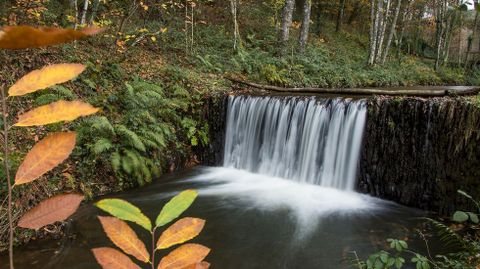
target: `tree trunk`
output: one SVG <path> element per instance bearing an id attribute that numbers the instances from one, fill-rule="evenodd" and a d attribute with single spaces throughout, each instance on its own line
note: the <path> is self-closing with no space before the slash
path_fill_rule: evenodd
<path id="1" fill-rule="evenodd" d="M 344 15 L 345 11 L 345 6 L 346 0 L 339 0 L 339 6 L 336 23 L 336 32 L 339 32 L 340 30 Z"/>
<path id="2" fill-rule="evenodd" d="M 413 16 L 411 12 L 411 7 L 414 2 L 413 0 L 407 0 L 406 6 L 404 11 L 402 15 L 401 24 L 401 28 L 400 33 L 398 37 L 397 52 L 397 56 L 399 60 L 400 58 L 401 52 L 403 44 L 403 40 L 405 32 L 406 27 L 408 26 Z"/>
<path id="3" fill-rule="evenodd" d="M 299 41 L 300 51 L 302 54 L 305 50 L 306 46 L 308 42 L 309 29 L 310 25 L 310 21 L 312 4 L 312 0 L 304 0 L 303 11 L 303 19 L 301 28 L 301 32 Z"/>
<path id="4" fill-rule="evenodd" d="M 479 17 L 479 13 L 480 13 L 477 9 L 478 3 L 479 5 L 478 0 L 475 0 L 474 2 L 475 18 L 473 26 L 471 40 L 468 45 L 468 49 L 465 57 L 464 68 L 467 68 L 469 60 L 469 55 L 471 51 L 473 44 L 477 36 L 477 32 Z"/>
<path id="5" fill-rule="evenodd" d="M 86 21 L 87 13 L 88 12 L 89 0 L 85 0 L 82 13 L 81 23 L 80 23 L 82 26 L 85 25 Z"/>
<path id="6" fill-rule="evenodd" d="M 237 18 L 238 12 L 238 4 L 237 0 L 230 0 L 231 10 L 233 20 L 234 28 L 234 50 L 237 50 L 239 45 L 241 46 L 239 27 Z"/>
<path id="7" fill-rule="evenodd" d="M 448 62 L 449 58 L 449 54 L 450 48 L 453 32 L 454 25 L 456 21 L 457 17 L 457 12 L 454 11 L 450 21 L 449 22 L 447 17 L 447 25 L 445 33 L 444 42 L 444 46 L 442 50 L 443 52 L 443 57 L 442 64 L 444 65 Z"/>
<path id="8" fill-rule="evenodd" d="M 386 45 L 382 58 L 382 63 L 383 65 L 386 61 L 393 37 L 396 30 L 396 26 L 400 10 L 401 6 L 402 0 L 397 0 L 397 5 L 392 23 L 391 23 L 389 36 L 388 37 Z"/>
<path id="9" fill-rule="evenodd" d="M 370 47 L 368 63 L 372 67 L 375 63 L 375 56 L 377 40 L 377 21 L 378 13 L 376 10 L 376 6 L 375 4 L 376 0 L 371 0 L 370 27 Z"/>
<path id="10" fill-rule="evenodd" d="M 443 57 L 444 51 L 443 52 L 444 47 L 445 37 L 444 38 L 446 25 L 445 19 L 447 10 L 447 1 L 445 0 L 439 0 L 436 4 L 437 8 L 436 15 L 436 46 L 437 48 L 435 64 L 435 70 L 438 70 L 440 66 L 441 61 Z"/>
<path id="11" fill-rule="evenodd" d="M 280 55 L 283 56 L 286 54 L 289 37 L 290 29 L 292 23 L 293 13 L 295 5 L 295 0 L 286 0 L 285 3 L 282 14 L 282 19 L 280 33 L 279 37 L 280 49 Z"/>
<path id="12" fill-rule="evenodd" d="M 77 0 L 73 0 L 73 4 L 75 12 L 75 20 L 74 29 L 76 30 L 78 27 L 78 2 Z"/>
<path id="13" fill-rule="evenodd" d="M 388 20 L 390 12 L 391 0 L 387 0 L 387 6 L 383 13 L 383 15 L 381 25 L 381 30 L 379 34 L 378 41 L 376 56 L 375 62 L 378 63 L 381 61 L 381 55 L 383 54 L 384 46 L 385 35 L 388 22 Z"/>

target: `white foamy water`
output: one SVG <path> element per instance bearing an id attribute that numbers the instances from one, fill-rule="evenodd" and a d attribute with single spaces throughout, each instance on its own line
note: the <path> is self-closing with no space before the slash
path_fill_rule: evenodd
<path id="1" fill-rule="evenodd" d="M 287 216 L 295 220 L 302 235 L 307 235 L 316 228 L 316 224 L 323 218 L 332 215 L 344 215 L 373 213 L 383 207 L 387 202 L 365 195 L 350 191 L 345 191 L 282 178 L 248 172 L 249 171 L 230 168 L 205 168 L 202 174 L 184 182 L 194 182 L 199 183 L 203 186 L 195 186 L 201 197 L 218 197 L 217 206 L 238 208 L 272 212 L 283 210 L 287 212 Z"/>
<path id="2" fill-rule="evenodd" d="M 242 169 L 256 173 L 350 191 L 354 190 L 357 168 L 366 117 L 366 105 L 364 100 L 336 99 L 318 99 L 314 97 L 269 97 L 231 96 L 229 99 L 226 138 L 224 156 L 224 167 Z"/>

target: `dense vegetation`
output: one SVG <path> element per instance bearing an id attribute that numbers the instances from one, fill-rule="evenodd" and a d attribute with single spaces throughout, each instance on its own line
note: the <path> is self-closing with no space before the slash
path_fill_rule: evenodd
<path id="1" fill-rule="evenodd" d="M 23 51 L 0 51 L 1 79 L 3 88 L 8 87 L 23 74 L 47 64 L 66 62 L 79 62 L 88 65 L 88 70 L 73 82 L 34 94 L 33 100 L 13 99 L 11 106 L 10 121 L 27 107 L 39 106 L 61 99 L 71 100 L 80 98 L 102 109 L 98 115 L 80 120 L 67 126 L 79 133 L 79 144 L 70 160 L 57 169 L 52 181 L 35 182 L 28 195 L 20 195 L 22 187 L 15 189 L 14 196 L 17 206 L 16 217 L 43 198 L 64 190 L 80 190 L 89 197 L 144 184 L 164 172 L 195 164 L 194 147 L 207 144 L 209 140 L 204 107 L 206 100 L 230 89 L 231 83 L 224 77 L 237 77 L 248 81 L 283 86 L 352 87 L 461 84 L 480 85 L 480 70 L 478 66 L 478 12 L 470 6 L 458 5 L 454 11 L 444 11 L 440 25 L 445 28 L 439 38 L 434 35 L 437 10 L 443 1 L 406 0 L 390 1 L 391 10 L 374 9 L 385 22 L 384 38 L 389 39 L 390 24 L 395 31 L 390 45 L 385 48 L 389 53 L 385 60 L 370 62 L 372 45 L 369 1 L 281 1 L 277 0 L 259 1 L 157 1 L 7 0 L 0 3 L 0 20 L 3 25 L 23 24 L 80 28 L 86 25 L 106 26 L 106 32 L 88 40 L 49 48 Z M 16 132 L 10 147 L 13 152 L 11 167 L 15 172 L 32 143 L 47 132 L 62 130 L 62 124 Z M 7 223 L 2 199 L 0 222 L 1 250 L 6 238 Z M 17 244 L 43 234 L 18 231 Z M 3 180 L 0 187 L 0 197 L 5 197 L 6 184 Z M 444 45 L 458 41 L 458 48 Z M 396 12 L 402 15 L 393 24 Z M 394 12 L 398 4 L 400 11 Z"/>

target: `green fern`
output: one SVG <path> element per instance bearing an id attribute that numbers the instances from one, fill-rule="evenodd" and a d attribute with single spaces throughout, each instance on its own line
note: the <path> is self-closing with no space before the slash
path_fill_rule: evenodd
<path id="1" fill-rule="evenodd" d="M 465 240 L 457 233 L 449 227 L 446 225 L 430 218 L 426 218 L 427 221 L 432 225 L 435 230 L 437 234 L 439 239 L 443 242 L 445 247 L 457 248 L 464 249 L 465 247 Z"/>
<path id="2" fill-rule="evenodd" d="M 114 171 L 114 172 L 118 173 L 120 170 L 122 164 L 122 160 L 121 156 L 118 151 L 116 151 L 111 155 L 110 162 Z"/>
<path id="3" fill-rule="evenodd" d="M 97 117 L 92 117 L 90 120 L 91 128 L 92 128 L 96 131 L 104 132 L 105 134 L 114 135 L 115 135 L 115 131 L 114 128 L 110 122 L 106 117 L 102 116 L 95 116 Z"/>
<path id="4" fill-rule="evenodd" d="M 95 154 L 99 155 L 111 149 L 112 149 L 113 146 L 111 140 L 110 140 L 107 138 L 102 138 L 98 140 L 97 140 L 92 149 Z"/>
<path id="5" fill-rule="evenodd" d="M 182 154 L 187 154 L 188 150 L 184 148 L 187 144 L 177 137 L 188 137 L 191 145 L 206 141 L 206 130 L 201 123 L 193 118 L 181 117 L 185 112 L 194 113 L 191 109 L 193 99 L 188 92 L 178 85 L 166 92 L 161 86 L 136 78 L 126 83 L 122 90 L 109 95 L 104 111 L 113 112 L 86 120 L 82 122 L 83 127 L 78 128 L 81 132 L 81 136 L 90 146 L 91 159 L 104 158 L 114 172 L 120 183 L 130 183 L 134 180 L 141 185 L 160 175 L 167 162 L 167 157 L 165 153 L 169 146 L 176 147 L 176 151 Z M 61 94 L 68 94 L 66 91 Z"/>
<path id="6" fill-rule="evenodd" d="M 122 137 L 124 138 L 126 144 L 128 144 L 134 147 L 134 148 L 143 152 L 147 151 L 146 150 L 145 146 L 142 142 L 138 135 L 134 132 L 128 129 L 126 126 L 122 125 L 115 125 L 115 129 L 118 134 Z"/>

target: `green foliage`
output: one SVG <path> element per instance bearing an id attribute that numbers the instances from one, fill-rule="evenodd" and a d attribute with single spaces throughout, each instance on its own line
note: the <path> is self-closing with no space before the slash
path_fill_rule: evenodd
<path id="1" fill-rule="evenodd" d="M 188 190 L 181 193 L 175 197 L 170 200 L 162 209 L 157 218 L 155 222 L 157 228 L 158 227 L 163 226 L 169 223 L 180 216 L 181 214 L 189 208 L 199 194 L 195 191 L 191 190 Z"/>
<path id="2" fill-rule="evenodd" d="M 119 199 L 104 199 L 94 204 L 99 208 L 108 213 L 118 218 L 126 221 L 130 221 L 136 223 L 142 227 L 149 231 L 153 228 L 150 220 L 143 214 L 139 208 L 123 200 Z"/>
<path id="3" fill-rule="evenodd" d="M 80 136 L 85 142 L 87 146 L 86 158 L 95 160 L 94 163 L 110 167 L 122 185 L 131 178 L 141 185 L 159 175 L 166 163 L 171 146 L 182 147 L 176 138 L 184 136 L 192 147 L 199 144 L 206 145 L 208 141 L 208 125 L 203 125 L 193 118 L 179 115 L 188 111 L 192 97 L 181 87 L 174 87 L 172 94 L 167 94 L 162 86 L 136 78 L 132 81 L 125 83 L 124 87 L 117 92 L 110 95 L 104 104 L 104 111 L 110 112 L 102 116 L 94 117 L 84 122 L 80 127 Z"/>
<path id="4" fill-rule="evenodd" d="M 456 211 L 453 216 L 453 220 L 460 223 L 463 223 L 467 221 L 471 221 L 472 223 L 477 224 L 479 223 L 479 219 L 478 212 L 479 214 L 480 212 L 480 202 L 475 200 L 472 196 L 461 190 L 457 190 L 459 194 L 473 202 L 475 205 L 478 213 L 468 212 L 460 211 Z"/>
<path id="5" fill-rule="evenodd" d="M 437 255 L 434 257 L 423 255 L 413 250 L 409 249 L 408 244 L 404 241 L 396 239 L 388 239 L 389 245 L 394 252 L 393 254 L 384 250 L 371 254 L 366 261 L 360 260 L 357 256 L 353 262 L 357 269 L 386 269 L 393 268 L 402 269 L 406 264 L 404 256 L 411 256 L 410 262 L 414 264 L 416 269 L 428 269 L 432 268 L 441 269 L 476 269 L 480 261 L 478 254 L 480 251 L 480 243 L 475 236 L 469 233 L 462 235 L 445 224 L 435 220 L 427 218 L 428 222 L 436 233 L 444 249 L 448 249 L 449 253 L 445 255 Z M 478 215 L 474 213 L 470 212 L 457 211 L 453 216 L 454 221 L 465 223 L 469 220 L 474 224 L 478 224 Z M 473 199 L 473 197 L 463 191 L 459 190 L 458 193 L 471 201 L 479 208 L 479 202 Z M 422 234 L 422 236 L 428 248 L 428 243 Z"/>

